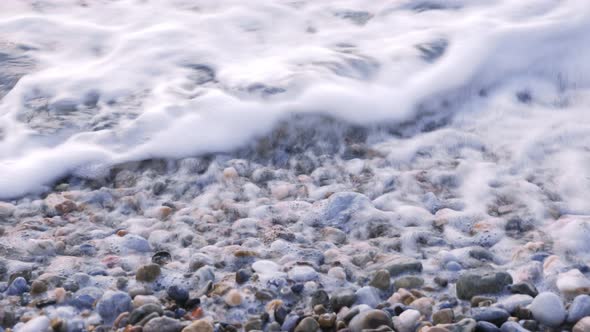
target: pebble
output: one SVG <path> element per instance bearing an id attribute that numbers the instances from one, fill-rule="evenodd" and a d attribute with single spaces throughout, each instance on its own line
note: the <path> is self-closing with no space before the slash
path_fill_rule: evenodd
<path id="1" fill-rule="evenodd" d="M 365 304 L 373 308 L 375 308 L 381 301 L 377 288 L 370 286 L 366 286 L 361 288 L 356 291 L 356 304 Z"/>
<path id="2" fill-rule="evenodd" d="M 177 320 L 167 317 L 157 317 L 159 318 L 154 318 L 150 320 L 143 327 L 143 332 L 179 332 L 183 330 L 186 325 Z"/>
<path id="3" fill-rule="evenodd" d="M 159 265 L 155 264 L 149 264 L 139 267 L 136 273 L 136 279 L 137 281 L 146 282 L 152 282 L 156 280 L 161 273 L 161 269 Z"/>
<path id="4" fill-rule="evenodd" d="M 40 316 L 32 319 L 27 322 L 19 328 L 16 330 L 19 332 L 38 332 L 47 331 L 50 327 L 51 322 L 49 318 L 45 316 Z"/>
<path id="5" fill-rule="evenodd" d="M 237 290 L 233 289 L 226 294 L 225 298 L 225 302 L 228 306 L 235 307 L 233 306 L 238 306 L 243 303 L 241 302 L 243 301 L 241 293 Z"/>
<path id="6" fill-rule="evenodd" d="M 478 321 L 484 321 L 492 323 L 499 327 L 505 322 L 506 322 L 511 315 L 505 310 L 500 308 L 490 307 L 482 307 L 478 308 L 472 308 L 471 310 L 472 318 Z"/>
<path id="7" fill-rule="evenodd" d="M 256 319 L 251 319 L 246 322 L 244 326 L 244 331 L 249 332 L 247 331 L 252 331 L 257 330 L 255 331 L 262 330 L 262 322 L 260 319 L 254 318 Z"/>
<path id="8" fill-rule="evenodd" d="M 394 326 L 396 331 L 401 332 L 413 332 L 415 328 L 421 317 L 421 314 L 418 310 L 408 309 L 403 312 L 398 316 L 393 319 Z"/>
<path id="9" fill-rule="evenodd" d="M 530 296 L 534 298 L 538 295 L 538 291 L 534 285 L 529 282 L 523 282 L 519 283 L 516 283 L 512 285 L 507 286 L 511 292 L 515 294 L 525 294 Z"/>
<path id="10" fill-rule="evenodd" d="M 235 279 L 238 284 L 242 284 L 247 282 L 248 281 L 249 281 L 252 276 L 252 274 L 249 270 L 245 269 L 241 269 L 237 271 L 235 275 Z"/>
<path id="11" fill-rule="evenodd" d="M 393 284 L 396 289 L 404 288 L 405 289 L 419 288 L 423 286 L 424 284 L 424 279 L 416 276 L 407 276 L 396 279 Z"/>
<path id="12" fill-rule="evenodd" d="M 572 330 L 572 332 L 586 332 L 590 331 L 590 317 L 587 317 L 583 318 L 575 324 Z"/>
<path id="13" fill-rule="evenodd" d="M 584 317 L 590 316 L 590 296 L 583 294 L 584 295 L 579 295 L 575 297 L 572 303 L 569 308 L 568 312 L 567 321 L 568 323 L 573 324 L 580 320 Z"/>
<path id="14" fill-rule="evenodd" d="M 556 294 L 549 292 L 542 292 L 532 302 L 530 309 L 535 319 L 542 324 L 551 327 L 558 327 L 563 323 L 566 317 L 566 312 L 563 304 L 560 298 Z"/>
<path id="15" fill-rule="evenodd" d="M 530 331 L 524 328 L 517 323 L 516 322 L 508 321 L 509 322 L 505 322 L 501 327 L 500 331 L 503 332 L 530 332 Z"/>
<path id="16" fill-rule="evenodd" d="M 586 294 L 590 293 L 590 280 L 583 275 L 578 269 L 573 269 L 563 273 L 561 273 L 558 275 L 556 283 L 557 287 L 561 293 L 565 298 L 573 298 L 578 295 L 582 294 Z"/>
<path id="17" fill-rule="evenodd" d="M 452 309 L 448 308 L 447 309 L 443 309 L 433 313 L 432 318 L 433 322 L 435 325 L 440 324 L 449 324 L 453 323 L 454 319 L 454 312 Z"/>
<path id="18" fill-rule="evenodd" d="M 509 296 L 502 299 L 498 302 L 498 305 L 503 308 L 510 313 L 513 313 L 517 308 L 521 307 L 525 307 L 532 303 L 533 299 L 530 295 L 520 294 L 516 294 Z"/>
<path id="19" fill-rule="evenodd" d="M 149 242 L 144 238 L 138 235 L 132 234 L 128 234 L 123 237 L 123 246 L 129 249 L 139 252 L 150 252 L 151 248 Z"/>
<path id="20" fill-rule="evenodd" d="M 311 294 L 310 306 L 313 308 L 319 305 L 321 305 L 325 307 L 329 306 L 330 302 L 329 296 L 327 292 L 323 290 L 317 290 Z"/>
<path id="21" fill-rule="evenodd" d="M 381 264 L 380 268 L 388 271 L 392 277 L 396 277 L 403 274 L 408 273 L 421 273 L 423 268 L 422 263 L 418 260 L 407 257 L 398 256 L 388 260 L 386 263 Z"/>
<path id="22" fill-rule="evenodd" d="M 308 266 L 294 266 L 288 273 L 289 278 L 297 282 L 303 282 L 315 280 L 318 278 L 318 273 L 312 267 Z"/>
<path id="23" fill-rule="evenodd" d="M 132 309 L 131 297 L 127 293 L 119 291 L 106 291 L 98 302 L 96 307 L 99 314 L 107 324 L 112 323 L 121 313 L 131 311 Z"/>
<path id="24" fill-rule="evenodd" d="M 159 304 L 152 303 L 148 303 L 143 305 L 142 306 L 131 311 L 130 316 L 129 314 L 128 321 L 132 324 L 137 324 L 146 317 L 151 314 L 155 313 L 159 316 L 164 314 L 163 310 Z"/>
<path id="25" fill-rule="evenodd" d="M 184 328 L 181 332 L 214 332 L 214 328 L 212 324 L 209 322 L 205 320 L 198 320 L 193 322 L 189 325 Z"/>
<path id="26" fill-rule="evenodd" d="M 146 304 L 153 303 L 157 304 L 159 303 L 159 299 L 155 296 L 151 295 L 136 295 L 133 299 L 133 307 L 137 308 L 141 306 Z"/>
<path id="27" fill-rule="evenodd" d="M 318 319 L 318 322 L 321 328 L 326 329 L 327 329 L 331 328 L 335 326 L 337 317 L 335 313 L 326 313 L 321 315 L 320 315 Z"/>
<path id="28" fill-rule="evenodd" d="M 334 311 L 337 312 L 344 307 L 351 307 L 356 301 L 356 293 L 349 289 L 342 289 L 334 291 L 334 292 L 330 300 L 331 305 Z"/>
<path id="29" fill-rule="evenodd" d="M 180 286 L 176 285 L 173 285 L 167 288 L 167 295 L 173 300 L 178 303 L 182 304 L 186 302 L 189 298 L 189 294 L 188 290 Z"/>
<path id="30" fill-rule="evenodd" d="M 474 332 L 499 332 L 502 330 L 494 324 L 486 321 L 478 321 L 476 325 L 475 330 Z"/>
<path id="31" fill-rule="evenodd" d="M 412 301 L 409 305 L 410 307 L 420 311 L 421 314 L 426 317 L 430 317 L 432 315 L 433 309 L 435 302 L 432 298 L 426 297 L 422 297 Z"/>
<path id="32" fill-rule="evenodd" d="M 391 277 L 389 271 L 385 270 L 378 270 L 374 275 L 370 283 L 370 285 L 374 287 L 382 290 L 386 290 L 390 288 L 391 282 Z"/>
<path id="33" fill-rule="evenodd" d="M 469 300 L 475 295 L 488 294 L 493 294 L 501 292 L 509 285 L 512 284 L 512 278 L 507 272 L 469 272 L 461 275 L 456 284 L 457 295 L 460 299 Z"/>
<path id="34" fill-rule="evenodd" d="M 381 310 L 369 310 L 359 313 L 353 317 L 348 326 L 351 332 L 360 332 L 367 329 L 375 329 L 383 325 L 390 327 L 393 327 L 392 320 L 388 314 Z"/>
<path id="35" fill-rule="evenodd" d="M 29 287 L 25 278 L 21 277 L 16 277 L 10 284 L 6 292 L 8 296 L 19 296 L 24 293 L 28 291 L 29 291 Z"/>
<path id="36" fill-rule="evenodd" d="M 307 317 L 303 319 L 302 319 L 297 326 L 294 331 L 295 332 L 313 332 L 317 331 L 320 327 L 320 326 L 316 320 L 312 317 Z"/>

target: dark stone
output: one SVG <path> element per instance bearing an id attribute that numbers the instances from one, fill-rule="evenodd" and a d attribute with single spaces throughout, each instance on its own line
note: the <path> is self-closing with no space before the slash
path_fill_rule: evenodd
<path id="1" fill-rule="evenodd" d="M 479 308 L 472 308 L 471 312 L 473 318 L 477 321 L 484 321 L 492 323 L 497 326 L 501 326 L 505 322 L 507 321 L 510 316 L 508 312 L 503 309 L 494 307 L 481 307 Z"/>
<path id="2" fill-rule="evenodd" d="M 189 293 L 186 289 L 176 285 L 171 285 L 167 290 L 167 292 L 168 296 L 176 302 L 180 304 L 182 304 L 186 302 L 189 298 Z"/>
<path id="3" fill-rule="evenodd" d="M 252 273 L 250 270 L 246 269 L 241 269 L 237 271 L 235 277 L 236 281 L 238 284 L 242 284 L 251 279 Z"/>
<path id="4" fill-rule="evenodd" d="M 160 305 L 152 303 L 148 303 L 143 305 L 138 308 L 133 310 L 130 314 L 127 321 L 131 324 L 137 324 L 147 316 L 153 313 L 155 313 L 159 316 L 164 314 L 164 312 Z"/>
<path id="5" fill-rule="evenodd" d="M 333 296 L 331 298 L 330 303 L 334 312 L 338 312 L 342 307 L 351 307 L 355 303 L 357 298 L 356 293 L 349 289 L 345 289 L 343 290 L 339 290 L 334 292 Z"/>
<path id="6" fill-rule="evenodd" d="M 493 294 L 502 292 L 508 285 L 512 284 L 512 278 L 507 272 L 471 272 L 462 274 L 459 278 L 456 285 L 457 295 L 460 299 L 469 300 L 475 295 L 486 294 Z"/>
<path id="7" fill-rule="evenodd" d="M 165 251 L 160 251 L 158 252 L 152 256 L 152 263 L 154 263 L 161 266 L 165 265 L 171 261 L 172 259 L 171 254 Z"/>
<path id="8" fill-rule="evenodd" d="M 489 322 L 483 321 L 479 321 L 476 325 L 475 332 L 500 332 L 501 330 L 500 328 L 493 324 Z"/>
<path id="9" fill-rule="evenodd" d="M 325 306 L 326 307 L 330 305 L 330 301 L 329 296 L 327 292 L 323 290 L 318 290 L 311 294 L 311 307 L 314 308 L 315 306 L 320 304 Z"/>
<path id="10" fill-rule="evenodd" d="M 392 319 L 387 313 L 381 310 L 368 310 L 358 314 L 350 321 L 349 326 L 351 332 L 360 332 L 367 329 L 375 329 L 384 326 L 393 327 Z"/>
<path id="11" fill-rule="evenodd" d="M 539 293 L 535 286 L 532 284 L 528 282 L 520 282 L 522 283 L 518 283 L 511 285 L 509 285 L 508 288 L 512 293 L 517 294 L 524 294 L 532 296 L 533 298 L 537 296 Z"/>

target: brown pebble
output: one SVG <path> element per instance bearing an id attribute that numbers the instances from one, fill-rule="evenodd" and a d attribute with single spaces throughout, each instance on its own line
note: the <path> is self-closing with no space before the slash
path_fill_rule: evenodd
<path id="1" fill-rule="evenodd" d="M 36 280 L 32 282 L 31 287 L 30 293 L 33 295 L 38 295 L 46 292 L 48 288 L 47 284 L 44 281 Z"/>

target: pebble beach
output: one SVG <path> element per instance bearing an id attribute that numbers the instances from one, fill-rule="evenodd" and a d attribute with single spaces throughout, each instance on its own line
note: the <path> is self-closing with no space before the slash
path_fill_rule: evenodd
<path id="1" fill-rule="evenodd" d="M 252 8 L 234 1 L 50 1 L 8 1 L 0 5 L 0 332 L 463 332 L 590 331 L 590 152 L 590 118 L 587 114 L 590 69 L 586 63 L 590 14 L 584 1 L 544 1 L 516 4 L 505 1 L 377 1 L 369 5 L 359 1 L 290 1 L 252 1 Z"/>

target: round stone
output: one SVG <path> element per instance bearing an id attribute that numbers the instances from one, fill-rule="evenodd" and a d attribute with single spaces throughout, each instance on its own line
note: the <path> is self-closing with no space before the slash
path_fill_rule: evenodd
<path id="1" fill-rule="evenodd" d="M 32 295 L 36 295 L 41 294 L 47 291 L 48 287 L 46 282 L 38 280 L 35 280 L 31 285 L 31 289 L 30 291 Z"/>
<path id="2" fill-rule="evenodd" d="M 566 312 L 563 304 L 560 298 L 556 294 L 549 292 L 542 292 L 533 301 L 530 308 L 534 318 L 536 320 L 540 323 L 549 327 L 558 327 L 563 323 L 566 317 Z"/>
<path id="3" fill-rule="evenodd" d="M 360 313 L 354 316 L 350 322 L 349 327 L 351 332 L 360 332 L 366 329 L 376 329 L 384 325 L 389 327 L 393 327 L 392 321 L 390 316 L 385 312 L 381 310 L 368 310 Z"/>
<path id="4" fill-rule="evenodd" d="M 99 314 L 103 319 L 107 323 L 112 323 L 121 313 L 131 311 L 132 309 L 131 297 L 127 293 L 119 291 L 108 291 L 103 294 L 96 307 Z"/>
<path id="5" fill-rule="evenodd" d="M 169 297 L 178 303 L 185 303 L 189 298 L 189 291 L 184 288 L 180 286 L 176 285 L 172 285 L 167 289 L 167 293 Z"/>
<path id="6" fill-rule="evenodd" d="M 380 270 L 375 273 L 370 283 L 370 285 L 374 287 L 382 290 L 386 290 L 389 289 L 391 282 L 391 277 L 389 271 L 385 270 Z"/>
<path id="7" fill-rule="evenodd" d="M 225 303 L 230 306 L 239 306 L 242 302 L 242 297 L 241 293 L 237 290 L 236 289 L 232 289 L 226 294 L 225 299 Z"/>
<path id="8" fill-rule="evenodd" d="M 317 321 L 312 317 L 306 317 L 298 324 L 294 331 L 297 332 L 313 332 L 317 331 L 320 327 Z"/>
<path id="9" fill-rule="evenodd" d="M 419 321 L 421 317 L 421 314 L 418 310 L 408 309 L 403 312 L 398 316 L 394 318 L 394 324 L 396 331 L 403 332 L 413 332 L 416 325 Z"/>
<path id="10" fill-rule="evenodd" d="M 161 269 L 159 265 L 155 264 L 148 264 L 140 267 L 139 268 L 136 273 L 136 279 L 137 281 L 146 282 L 152 282 L 156 280 L 157 278 L 161 273 Z"/>

